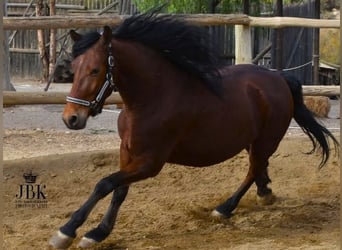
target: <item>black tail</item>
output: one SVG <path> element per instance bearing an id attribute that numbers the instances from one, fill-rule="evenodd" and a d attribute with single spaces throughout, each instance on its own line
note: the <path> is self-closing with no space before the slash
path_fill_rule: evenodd
<path id="1" fill-rule="evenodd" d="M 313 144 L 313 149 L 310 153 L 314 152 L 319 146 L 322 150 L 322 160 L 319 166 L 320 167 L 324 166 L 328 160 L 330 155 L 329 138 L 333 141 L 335 150 L 339 155 L 339 144 L 337 140 L 331 133 L 328 129 L 317 122 L 314 117 L 310 110 L 308 110 L 303 101 L 303 96 L 301 83 L 294 77 L 290 75 L 286 74 L 282 72 L 281 74 L 287 82 L 292 94 L 294 103 L 294 119 L 302 129 L 307 136 L 309 137 Z"/>

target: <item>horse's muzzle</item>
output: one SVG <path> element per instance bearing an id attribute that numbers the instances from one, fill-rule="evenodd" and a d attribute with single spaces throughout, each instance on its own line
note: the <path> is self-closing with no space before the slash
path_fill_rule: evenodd
<path id="1" fill-rule="evenodd" d="M 70 129 L 76 130 L 83 129 L 86 127 L 87 120 L 87 116 L 82 115 L 75 113 L 72 114 L 68 115 L 65 114 L 64 113 L 62 118 L 66 126 Z"/>
<path id="2" fill-rule="evenodd" d="M 63 118 L 62 118 L 66 126 L 70 129 L 77 130 L 85 128 L 86 124 L 86 120 L 84 119 L 83 119 L 76 114 L 66 117 L 64 115 Z"/>

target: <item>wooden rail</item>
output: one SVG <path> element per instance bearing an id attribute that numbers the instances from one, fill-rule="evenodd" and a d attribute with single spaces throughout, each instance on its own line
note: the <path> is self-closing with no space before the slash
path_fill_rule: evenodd
<path id="1" fill-rule="evenodd" d="M 259 26 L 276 28 L 291 27 L 302 27 L 325 28 L 340 28 L 340 20 L 308 19 L 310 18 L 282 17 L 269 17 L 265 18 L 259 17 L 254 17 L 238 14 L 197 14 L 195 15 L 176 15 L 183 17 L 188 22 L 192 24 L 206 26 L 228 24 L 233 25 Z M 17 30 L 40 29 L 57 29 L 62 28 L 66 29 L 77 28 L 102 27 L 106 25 L 113 26 L 119 25 L 128 15 L 92 16 L 85 17 L 83 16 L 57 16 L 27 17 L 3 17 L 3 30 Z"/>
<path id="2" fill-rule="evenodd" d="M 235 49 L 236 64 L 247 63 L 252 63 L 251 40 L 251 27 L 256 26 L 269 27 L 273 28 L 294 27 L 330 28 L 340 28 L 340 20 L 311 19 L 307 18 L 287 17 L 255 17 L 239 14 L 197 14 L 195 15 L 175 15 L 183 18 L 188 22 L 195 25 L 209 26 L 216 25 L 235 25 L 236 39 L 235 44 L 237 45 Z M 68 29 L 77 28 L 102 27 L 106 25 L 113 26 L 119 25 L 128 15 L 118 15 L 90 16 L 86 17 L 82 16 L 57 16 L 29 17 L 3 17 L 3 30 L 10 30 L 49 29 L 57 29 L 61 28 Z M 320 89 L 319 94 L 314 94 L 317 93 L 312 91 L 310 95 L 339 95 L 339 86 L 338 91 L 334 90 L 332 94 L 329 93 L 332 86 L 314 86 Z"/>
<path id="3" fill-rule="evenodd" d="M 330 85 L 304 85 L 303 88 L 303 95 L 308 96 L 339 96 L 340 94 L 340 86 Z"/>
<path id="4" fill-rule="evenodd" d="M 56 4 L 56 8 L 63 9 L 73 9 L 82 10 L 86 10 L 86 7 L 84 6 L 79 5 L 63 4 Z M 7 7 L 24 8 L 28 8 L 26 7 L 30 6 L 34 8 L 36 7 L 36 4 L 34 3 L 30 5 L 29 3 L 6 3 Z"/>
<path id="5" fill-rule="evenodd" d="M 24 105 L 47 104 L 66 104 L 66 96 L 70 93 L 66 92 L 23 92 L 7 91 L 3 91 L 3 105 Z M 113 93 L 110 97 L 107 98 L 105 104 L 122 104 L 121 96 L 117 93 Z"/>
<path id="6" fill-rule="evenodd" d="M 275 28 L 292 27 L 334 28 L 340 28 L 340 20 L 333 20 L 315 19 L 291 17 L 270 17 L 264 18 L 260 17 L 256 17 L 240 14 L 197 14 L 193 15 L 185 14 L 180 15 L 178 14 L 174 16 L 182 17 L 188 22 L 195 25 L 207 26 L 218 25 L 235 25 L 235 44 L 237 45 L 235 49 L 236 64 L 247 63 L 252 63 L 251 36 L 251 26 L 259 26 Z M 128 15 L 118 15 L 90 16 L 86 17 L 82 16 L 56 16 L 26 17 L 3 17 L 3 26 L 4 30 L 20 30 L 37 29 L 57 29 L 62 28 L 64 29 L 98 27 L 102 27 L 106 25 L 114 27 L 119 25 Z"/>
<path id="7" fill-rule="evenodd" d="M 3 91 L 3 105 L 24 105 L 47 104 L 65 104 L 66 102 L 65 100 L 67 95 L 70 93 L 66 92 L 23 92 Z M 309 96 L 340 96 L 340 86 L 320 86 L 303 86 L 303 91 L 304 95 Z M 106 104 L 122 104 L 121 96 L 117 93 L 113 93 L 111 96 L 106 99 Z"/>
<path id="8" fill-rule="evenodd" d="M 305 18 L 293 17 L 271 17 L 267 18 L 263 17 L 249 17 L 250 21 L 249 25 L 251 26 L 268 27 L 274 28 L 295 27 L 318 28 L 340 28 L 340 20 L 316 19 Z"/>

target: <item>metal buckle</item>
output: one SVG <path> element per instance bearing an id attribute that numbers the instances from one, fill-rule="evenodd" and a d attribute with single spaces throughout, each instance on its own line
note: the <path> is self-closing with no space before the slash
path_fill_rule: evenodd
<path id="1" fill-rule="evenodd" d="M 108 55 L 108 63 L 109 67 L 114 67 L 114 58 L 111 54 L 109 57 Z"/>

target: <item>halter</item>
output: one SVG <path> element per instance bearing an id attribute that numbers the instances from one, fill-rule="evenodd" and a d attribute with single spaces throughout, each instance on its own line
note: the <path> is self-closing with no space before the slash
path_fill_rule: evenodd
<path id="1" fill-rule="evenodd" d="M 89 107 L 91 111 L 97 113 L 101 113 L 101 109 L 100 104 L 103 100 L 104 94 L 109 88 L 113 90 L 113 91 L 117 91 L 117 89 L 115 83 L 113 82 L 113 78 L 112 71 L 114 67 L 114 58 L 112 54 L 112 47 L 111 43 L 109 43 L 108 50 L 108 61 L 105 81 L 102 87 L 94 100 L 90 102 L 90 101 L 85 100 L 69 96 L 66 97 L 66 101 L 72 103 L 78 104 L 84 106 Z"/>

